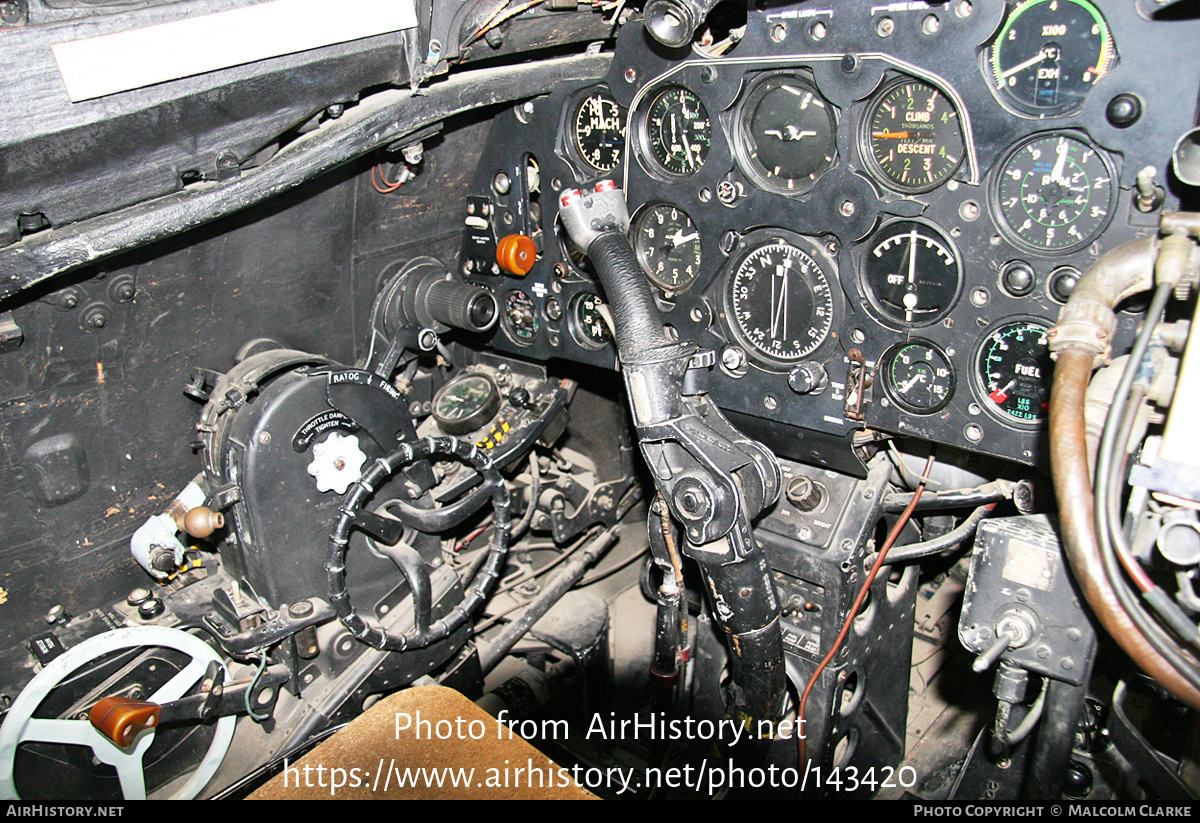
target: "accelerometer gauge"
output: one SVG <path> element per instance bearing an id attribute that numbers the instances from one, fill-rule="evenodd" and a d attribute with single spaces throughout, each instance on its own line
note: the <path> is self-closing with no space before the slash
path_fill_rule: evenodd
<path id="1" fill-rule="evenodd" d="M 1020 112 L 1035 116 L 1066 114 L 1080 108 L 1093 85 L 1116 64 L 1117 54 L 1110 29 L 1102 14 L 1090 0 L 1024 0 L 1011 11 L 987 51 L 987 63 L 994 86 L 1001 99 Z"/>
<path id="2" fill-rule="evenodd" d="M 604 304 L 601 298 L 593 293 L 584 293 L 577 296 L 572 300 L 569 324 L 572 336 L 583 348 L 598 350 L 607 345 L 611 339 L 608 327 L 601 313 Z"/>
<path id="3" fill-rule="evenodd" d="M 916 193 L 928 191 L 944 183 L 960 165 L 965 153 L 963 133 L 958 112 L 952 101 L 938 87 L 912 79 L 904 79 L 885 88 L 869 106 L 864 136 L 868 168 L 887 186 L 905 193 Z"/>
<path id="4" fill-rule="evenodd" d="M 1016 147 L 1003 163 L 996 183 L 996 202 L 1002 226 L 1021 244 L 1037 251 L 1050 252 L 1067 252 L 1086 246 L 1102 233 L 1109 221 L 1118 193 L 1111 162 L 1105 154 L 1079 138 L 1062 132 L 1035 136 Z"/>
<path id="5" fill-rule="evenodd" d="M 764 242 L 753 245 L 740 255 L 727 284 L 725 299 L 727 312 L 735 335 L 746 347 L 751 356 L 769 365 L 788 366 L 812 354 L 829 337 L 834 321 L 834 300 L 829 277 L 814 258 L 792 241 L 776 236 Z"/>
<path id="6" fill-rule="evenodd" d="M 625 129 L 623 113 L 618 103 L 606 90 L 597 88 L 578 101 L 574 106 L 571 117 L 571 132 L 572 148 L 586 165 L 598 173 L 610 171 L 620 163 L 625 139 Z"/>
<path id="7" fill-rule="evenodd" d="M 797 194 L 810 191 L 820 177 L 833 166 L 836 155 L 835 120 L 832 106 L 823 98 L 810 81 L 794 75 L 778 75 L 761 82 L 752 90 L 739 110 L 737 131 L 739 157 L 748 174 L 764 187 L 784 194 Z"/>
<path id="8" fill-rule="evenodd" d="M 711 144 L 711 123 L 707 109 L 694 92 L 681 86 L 670 86 L 659 92 L 650 103 L 642 123 L 641 135 L 644 148 L 660 170 L 677 177 L 687 177 L 699 170 L 706 160 Z"/>
<path id="9" fill-rule="evenodd" d="M 975 358 L 976 386 L 983 398 L 983 406 L 1005 422 L 1025 426 L 1038 426 L 1048 418 L 1052 365 L 1047 342 L 1048 324 L 1039 320 L 1019 320 L 1003 324 L 989 332 L 980 343 Z"/>
<path id="10" fill-rule="evenodd" d="M 887 351 L 882 358 L 885 391 L 894 402 L 903 409 L 914 414 L 928 414 L 939 410 L 947 404 L 953 395 L 956 384 L 955 374 L 951 363 L 943 351 L 931 342 L 914 341 L 896 345 Z"/>
<path id="11" fill-rule="evenodd" d="M 927 223 L 914 221 L 896 221 L 884 225 L 868 240 L 862 268 L 863 286 L 870 309 L 886 323 L 901 326 L 921 326 L 936 322 L 946 316 L 955 306 L 962 287 L 961 263 L 952 243 L 943 233 Z"/>
<path id="12" fill-rule="evenodd" d="M 700 272 L 701 256 L 701 243 L 698 230 L 689 215 L 678 207 L 668 204 L 657 204 L 646 207 L 635 217 L 632 228 L 634 248 L 639 263 L 649 279 L 657 286 L 667 292 L 681 293 L 692 285 Z"/>
<path id="13" fill-rule="evenodd" d="M 465 374 L 455 378 L 444 385 L 433 397 L 432 416 L 443 431 L 452 435 L 461 435 L 478 429 L 491 420 L 500 408 L 501 400 L 497 385 L 484 374 Z"/>
<path id="14" fill-rule="evenodd" d="M 538 334 L 540 323 L 535 305 L 525 292 L 518 290 L 510 290 L 504 297 L 504 315 L 506 328 L 515 342 L 524 345 L 531 343 Z"/>

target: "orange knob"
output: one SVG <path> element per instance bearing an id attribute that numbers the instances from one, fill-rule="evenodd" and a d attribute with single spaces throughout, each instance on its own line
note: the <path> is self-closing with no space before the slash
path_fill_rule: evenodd
<path id="1" fill-rule="evenodd" d="M 94 728 L 119 746 L 127 747 L 142 730 L 156 726 L 163 708 L 158 704 L 133 699 L 121 696 L 111 696 L 102 699 L 89 711 L 89 720 Z"/>
<path id="2" fill-rule="evenodd" d="M 535 263 L 537 255 L 536 245 L 530 237 L 520 234 L 510 234 L 501 239 L 497 245 L 496 258 L 502 270 L 509 274 L 517 276 L 523 276 L 528 273 Z"/>

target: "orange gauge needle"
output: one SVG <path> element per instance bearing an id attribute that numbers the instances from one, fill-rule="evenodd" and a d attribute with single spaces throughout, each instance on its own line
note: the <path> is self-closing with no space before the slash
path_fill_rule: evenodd
<path id="1" fill-rule="evenodd" d="M 873 132 L 871 137 L 882 138 L 894 138 L 905 139 L 909 137 L 909 133 L 905 130 L 900 132 Z"/>

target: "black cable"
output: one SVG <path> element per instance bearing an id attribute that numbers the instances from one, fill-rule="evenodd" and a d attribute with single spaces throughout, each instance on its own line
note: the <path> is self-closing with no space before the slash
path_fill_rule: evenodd
<path id="1" fill-rule="evenodd" d="M 1109 491 L 1114 464 L 1117 437 L 1138 370 L 1149 346 L 1154 330 L 1173 292 L 1171 284 L 1163 283 L 1156 288 L 1141 331 L 1136 339 L 1113 399 L 1102 434 L 1096 461 L 1094 488 L 1095 501 L 1094 514 L 1101 559 L 1115 596 L 1138 630 L 1152 647 L 1194 688 L 1200 690 L 1200 671 L 1190 662 L 1176 642 L 1153 620 L 1147 615 L 1131 591 L 1118 562 L 1114 545 L 1113 510 L 1110 506 Z"/>
<path id="2" fill-rule="evenodd" d="M 926 541 L 893 548 L 885 560 L 885 565 L 893 565 L 910 562 L 943 552 L 966 541 L 975 533 L 979 524 L 996 507 L 994 502 L 977 508 L 957 527 L 944 535 Z"/>

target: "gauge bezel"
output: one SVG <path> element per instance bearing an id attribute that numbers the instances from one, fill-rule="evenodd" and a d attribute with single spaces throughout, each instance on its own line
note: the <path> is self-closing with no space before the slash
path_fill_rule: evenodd
<path id="1" fill-rule="evenodd" d="M 562 152 L 580 172 L 584 172 L 583 179 L 591 179 L 610 174 L 625 163 L 628 146 L 629 113 L 617 100 L 607 85 L 597 84 L 581 90 L 571 95 L 564 106 L 560 132 L 560 144 Z M 617 107 L 618 116 L 621 122 L 620 156 L 615 164 L 607 169 L 595 166 L 587 158 L 578 144 L 577 119 L 580 111 L 585 101 L 598 94 L 604 96 Z"/>
<path id="2" fill-rule="evenodd" d="M 1079 6 L 1089 5 L 1103 24 L 1111 51 L 1111 57 L 1103 75 L 1098 76 L 1078 102 L 1046 108 L 1032 105 L 1018 98 L 1008 90 L 1008 85 L 998 87 L 996 73 L 997 47 L 1011 23 L 1031 8 L 1049 0 L 1022 0 L 1007 9 L 996 31 L 979 50 L 980 67 L 986 84 L 999 104 L 1008 112 L 1022 118 L 1035 120 L 1072 116 L 1083 108 L 1091 91 L 1119 62 L 1119 53 L 1111 26 L 1100 8 L 1089 0 L 1063 0 Z"/>
<path id="3" fill-rule="evenodd" d="M 431 415 L 439 427 L 448 434 L 457 436 L 477 430 L 492 420 L 500 410 L 502 403 L 499 387 L 489 375 L 479 372 L 468 372 L 458 375 L 444 384 L 434 395 L 431 406 Z M 488 396 L 475 411 L 463 418 L 450 419 L 438 414 L 439 402 L 452 387 L 473 380 L 484 380 L 488 385 L 490 392 Z"/>
<path id="4" fill-rule="evenodd" d="M 940 86 L 927 80 L 907 75 L 900 75 L 888 80 L 868 101 L 859 122 L 858 147 L 863 166 L 872 179 L 889 190 L 908 195 L 927 193 L 946 185 L 961 168 L 968 155 L 967 135 L 963 125 L 962 114 L 952 97 Z M 872 124 L 876 110 L 896 89 L 912 83 L 936 90 L 955 113 L 961 144 L 961 153 L 954 165 L 935 182 L 919 185 L 909 185 L 895 180 L 885 171 L 875 155 L 872 144 Z"/>
<path id="5" fill-rule="evenodd" d="M 596 292 L 587 291 L 579 293 L 573 296 L 569 303 L 567 315 L 567 324 L 573 341 L 581 347 L 591 351 L 600 351 L 610 346 L 612 342 L 611 333 L 606 341 L 597 341 L 591 338 L 582 328 L 582 322 L 579 317 L 579 313 L 582 302 L 589 297 L 594 297 L 603 302 L 601 295 Z"/>
<path id="6" fill-rule="evenodd" d="M 1029 135 L 1016 142 L 1012 147 L 1003 153 L 994 168 L 991 176 L 988 199 L 994 222 L 1005 239 L 1021 250 L 1047 257 L 1056 257 L 1070 254 L 1087 247 L 1105 233 L 1114 218 L 1120 195 L 1119 177 L 1115 161 L 1108 152 L 1100 148 L 1084 134 L 1071 130 L 1053 129 Z M 1062 136 L 1076 142 L 1093 151 L 1105 168 L 1109 177 L 1109 193 L 1106 213 L 1103 220 L 1081 240 L 1070 245 L 1052 249 L 1034 244 L 1021 237 L 1017 229 L 1010 225 L 1002 206 L 1001 187 L 1005 172 L 1015 157 L 1033 143 Z"/>
<path id="7" fill-rule="evenodd" d="M 909 414 L 921 416 L 933 414 L 941 410 L 951 402 L 957 389 L 957 375 L 952 360 L 942 348 L 931 341 L 921 338 L 911 338 L 896 343 L 887 349 L 879 359 L 883 373 L 883 385 L 886 395 L 898 408 Z M 908 401 L 894 384 L 891 365 L 902 350 L 912 346 L 922 346 L 933 351 L 941 357 L 949 373 L 949 382 L 947 394 L 938 404 L 928 407 L 920 407 Z"/>
<path id="8" fill-rule="evenodd" d="M 1048 411 L 1042 419 L 1034 421 L 1022 421 L 998 409 L 990 397 L 982 373 L 980 358 L 989 340 L 997 331 L 1011 326 L 1036 324 L 1047 331 L 1054 326 L 1054 321 L 1032 315 L 1018 315 L 1007 317 L 1000 321 L 992 324 L 980 335 L 972 348 L 970 364 L 971 371 L 970 382 L 972 391 L 979 404 L 991 418 L 1013 429 L 1024 431 L 1036 431 L 1045 427 L 1049 416 Z"/>
<path id="9" fill-rule="evenodd" d="M 696 271 L 683 286 L 670 284 L 651 270 L 647 260 L 641 232 L 642 225 L 652 213 L 661 208 L 669 208 L 678 211 L 699 232 L 696 222 L 687 211 L 673 203 L 662 201 L 652 201 L 644 204 L 638 209 L 631 221 L 630 234 L 633 240 L 633 248 L 640 267 L 649 281 L 667 295 L 672 296 L 682 294 L 695 285 L 700 276 L 703 263 L 703 241 L 699 239 L 699 248 L 695 265 Z"/>
<path id="10" fill-rule="evenodd" d="M 502 296 L 502 327 L 510 341 L 519 346 L 526 347 L 533 345 L 541 334 L 541 313 L 538 309 L 537 305 L 527 293 L 520 289 L 508 289 Z M 508 305 L 510 300 L 518 295 L 530 304 L 533 309 L 532 314 L 532 320 L 533 330 L 531 336 L 527 339 L 522 339 L 513 328 L 512 322 L 508 312 Z"/>
<path id="11" fill-rule="evenodd" d="M 717 282 L 721 291 L 722 318 L 734 340 L 746 353 L 748 361 L 764 371 L 785 373 L 804 360 L 823 360 L 837 341 L 837 332 L 845 313 L 841 291 L 837 261 L 825 252 L 823 240 L 787 230 L 774 228 L 755 230 L 745 235 L 736 251 L 730 256 Z M 737 320 L 733 302 L 733 293 L 738 273 L 745 262 L 760 249 L 782 242 L 796 248 L 813 262 L 827 286 L 830 310 L 828 323 L 816 344 L 805 348 L 793 357 L 783 359 L 770 354 L 753 342 Z"/>
<path id="12" fill-rule="evenodd" d="M 686 86 L 676 83 L 670 83 L 648 94 L 638 105 L 633 118 L 635 124 L 636 154 L 640 165 L 647 173 L 661 181 L 673 183 L 691 179 L 703 169 L 713 148 L 714 121 L 710 110 L 698 93 Z M 709 122 L 708 135 L 708 146 L 696 169 L 683 173 L 676 172 L 667 167 L 654 153 L 650 136 L 650 112 L 656 102 L 665 94 L 673 90 L 679 90 L 691 96 L 702 108 Z"/>
<path id="13" fill-rule="evenodd" d="M 839 120 L 837 107 L 822 94 L 814 78 L 806 72 L 769 72 L 755 79 L 735 109 L 733 120 L 733 143 L 735 159 L 742 171 L 759 187 L 765 190 L 788 196 L 800 196 L 811 192 L 823 176 L 837 166 L 839 159 L 837 144 Z M 755 157 L 756 147 L 753 136 L 749 132 L 749 124 L 763 98 L 787 81 L 802 87 L 819 101 L 829 123 L 829 154 L 823 168 L 808 177 L 796 178 L 774 178 Z"/>
<path id="14" fill-rule="evenodd" d="M 937 324 L 953 312 L 962 296 L 965 281 L 962 256 L 957 246 L 947 232 L 931 221 L 921 218 L 893 218 L 883 223 L 860 244 L 858 251 L 859 257 L 856 268 L 859 288 L 865 301 L 864 305 L 871 317 L 885 327 L 897 330 L 924 328 Z M 873 250 L 884 239 L 883 235 L 895 226 L 906 223 L 913 223 L 925 228 L 943 244 L 951 255 L 955 264 L 954 272 L 956 280 L 953 298 L 943 310 L 925 321 L 907 321 L 890 316 L 873 288 L 869 286 L 866 270 Z"/>

